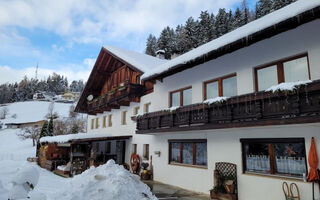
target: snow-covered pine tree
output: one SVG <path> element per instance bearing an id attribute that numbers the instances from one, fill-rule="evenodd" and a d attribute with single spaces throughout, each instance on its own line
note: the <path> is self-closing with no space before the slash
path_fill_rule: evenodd
<path id="1" fill-rule="evenodd" d="M 54 135 L 53 130 L 53 117 L 50 117 L 49 124 L 48 122 L 47 136 L 53 136 Z"/>
<path id="2" fill-rule="evenodd" d="M 234 17 L 232 11 L 233 10 L 229 10 L 229 12 L 227 14 L 227 32 L 229 32 L 233 30 L 234 29 L 233 24 L 234 26 Z"/>
<path id="3" fill-rule="evenodd" d="M 235 15 L 234 13 L 233 28 L 235 29 L 240 27 L 241 25 L 241 19 L 242 15 L 241 17 L 242 14 L 239 8 L 236 8 Z"/>
<path id="4" fill-rule="evenodd" d="M 219 37 L 223 35 L 228 32 L 228 27 L 227 16 L 227 12 L 226 14 L 225 9 L 219 9 L 218 13 L 215 19 L 216 19 L 215 21 L 216 33 L 217 37 Z"/>
<path id="5" fill-rule="evenodd" d="M 259 0 L 256 5 L 256 18 L 259 18 L 266 15 L 267 14 L 268 14 L 272 11 L 273 1 L 271 0 Z"/>
<path id="6" fill-rule="evenodd" d="M 40 133 L 40 137 L 38 138 L 41 138 L 47 136 L 48 136 L 48 121 L 45 121 L 45 122 L 42 127 Z"/>
<path id="7" fill-rule="evenodd" d="M 184 28 L 186 36 L 185 39 L 186 40 L 185 43 L 186 43 L 185 47 L 183 51 L 186 52 L 192 49 L 197 47 L 200 42 L 199 29 L 199 22 L 191 17 L 189 17 L 185 24 Z"/>
<path id="8" fill-rule="evenodd" d="M 215 29 L 213 21 L 210 15 L 207 11 L 202 11 L 199 18 L 200 19 L 199 24 L 199 37 L 200 41 L 199 45 L 204 44 L 210 41 L 215 38 L 216 38 L 215 31 Z"/>
<path id="9" fill-rule="evenodd" d="M 246 0 L 242 0 L 241 7 L 241 13 L 240 26 L 242 26 L 248 23 L 249 22 L 250 14 L 249 9 L 247 3 L 247 1 Z"/>
<path id="10" fill-rule="evenodd" d="M 151 34 L 150 34 L 147 39 L 146 47 L 145 52 L 147 55 L 156 56 L 157 46 L 157 40 L 155 36 Z"/>
<path id="11" fill-rule="evenodd" d="M 163 29 L 157 41 L 157 44 L 158 50 L 164 50 L 165 52 L 165 58 L 168 59 L 170 58 L 174 51 L 175 53 L 176 49 L 175 40 L 174 42 L 175 35 L 174 30 L 167 26 L 167 27 Z"/>

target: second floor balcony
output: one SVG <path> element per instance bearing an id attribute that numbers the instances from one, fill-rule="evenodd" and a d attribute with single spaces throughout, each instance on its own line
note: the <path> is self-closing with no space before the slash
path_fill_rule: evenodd
<path id="1" fill-rule="evenodd" d="M 100 96 L 94 99 L 90 102 L 88 102 L 88 110 L 90 114 L 93 114 L 102 113 L 105 111 L 111 111 L 111 109 L 119 109 L 121 105 L 122 106 L 129 106 L 131 101 L 132 102 L 139 102 L 140 100 L 140 96 L 143 94 L 144 88 L 143 86 L 139 84 L 126 83 L 110 91 L 106 94 Z"/>
<path id="2" fill-rule="evenodd" d="M 307 84 L 299 86 L 291 91 L 287 90 L 271 92 L 264 91 L 242 95 L 232 97 L 220 102 L 208 103 L 200 103 L 179 107 L 174 110 L 164 110 L 145 114 L 137 117 L 137 134 L 153 134 L 163 132 L 177 132 L 197 130 L 217 129 L 243 127 L 292 124 L 311 123 L 315 123 L 320 122 L 320 79 Z"/>

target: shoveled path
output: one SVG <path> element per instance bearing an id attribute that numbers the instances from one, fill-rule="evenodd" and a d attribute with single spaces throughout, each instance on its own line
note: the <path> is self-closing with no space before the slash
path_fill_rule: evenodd
<path id="1" fill-rule="evenodd" d="M 150 188 L 151 190 L 159 200 L 210 200 L 209 195 L 207 195 L 190 191 L 177 187 L 161 183 L 154 181 L 144 181 Z"/>

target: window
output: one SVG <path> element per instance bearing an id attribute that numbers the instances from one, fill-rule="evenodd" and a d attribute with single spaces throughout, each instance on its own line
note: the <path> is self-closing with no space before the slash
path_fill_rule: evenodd
<path id="1" fill-rule="evenodd" d="M 144 113 L 146 113 L 150 112 L 150 109 L 151 103 L 146 103 L 144 106 Z"/>
<path id="2" fill-rule="evenodd" d="M 145 160 L 149 160 L 149 144 L 144 144 L 143 147 L 143 159 Z"/>
<path id="3" fill-rule="evenodd" d="M 255 87 L 256 91 L 259 91 L 267 89 L 272 86 L 284 82 L 292 82 L 308 80 L 310 79 L 308 56 L 307 54 L 304 54 L 281 60 L 273 63 L 258 67 L 255 68 Z"/>
<path id="4" fill-rule="evenodd" d="M 136 107 L 135 107 L 133 111 L 133 115 L 138 115 L 139 113 L 139 111 L 140 107 L 138 106 Z"/>
<path id="5" fill-rule="evenodd" d="M 126 115 L 127 111 L 123 111 L 122 114 L 121 119 L 121 123 L 122 125 L 126 125 Z"/>
<path id="6" fill-rule="evenodd" d="M 112 115 L 110 113 L 108 116 L 108 127 L 112 127 Z"/>
<path id="7" fill-rule="evenodd" d="M 91 129 L 94 129 L 94 123 L 95 119 L 91 119 Z"/>
<path id="8" fill-rule="evenodd" d="M 182 106 L 192 104 L 192 87 L 187 87 L 185 88 L 170 92 L 170 96 L 169 105 L 171 107 Z"/>
<path id="9" fill-rule="evenodd" d="M 205 140 L 169 140 L 169 163 L 172 164 L 179 163 L 189 165 L 207 166 L 207 141 Z"/>
<path id="10" fill-rule="evenodd" d="M 137 154 L 137 144 L 132 144 L 132 154 Z"/>
<path id="11" fill-rule="evenodd" d="M 105 142 L 105 153 L 110 154 L 111 152 L 111 142 Z"/>
<path id="12" fill-rule="evenodd" d="M 282 138 L 273 139 L 242 139 L 240 140 L 242 144 L 243 166 L 244 173 L 250 172 L 275 175 L 295 177 L 299 178 L 303 178 L 303 175 L 306 174 L 306 160 L 305 143 L 303 138 L 288 138 L 280 139 Z"/>
<path id="13" fill-rule="evenodd" d="M 237 82 L 236 73 L 234 73 L 228 75 L 211 80 L 204 82 L 204 100 L 208 99 L 212 99 L 218 97 L 223 97 L 221 96 L 229 97 L 237 95 Z"/>
<path id="14" fill-rule="evenodd" d="M 96 118 L 96 122 L 95 126 L 97 126 L 94 128 L 98 129 L 99 127 L 99 118 Z"/>
<path id="15" fill-rule="evenodd" d="M 106 128 L 106 116 L 103 116 L 103 128 Z"/>

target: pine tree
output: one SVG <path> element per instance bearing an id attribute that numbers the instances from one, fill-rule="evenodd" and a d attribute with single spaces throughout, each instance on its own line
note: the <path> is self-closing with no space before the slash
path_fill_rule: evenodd
<path id="1" fill-rule="evenodd" d="M 226 14 L 225 9 L 219 9 L 218 13 L 216 17 L 215 25 L 216 29 L 216 33 L 217 37 L 219 37 L 223 35 L 228 32 L 228 27 L 227 16 L 227 12 Z"/>
<path id="2" fill-rule="evenodd" d="M 215 38 L 216 38 L 215 32 L 214 21 L 211 15 L 206 11 L 202 11 L 199 18 L 200 19 L 199 24 L 199 44 L 197 45 L 201 45 L 206 43 L 210 41 Z"/>
<path id="3" fill-rule="evenodd" d="M 229 12 L 227 14 L 227 32 L 229 32 L 233 30 L 234 29 L 233 24 L 234 26 L 234 17 L 232 11 L 233 10 L 229 10 Z"/>
<path id="4" fill-rule="evenodd" d="M 242 14 L 239 8 L 237 8 L 234 15 L 234 19 L 233 28 L 235 29 L 240 27 L 241 25 L 241 16 Z"/>
<path id="5" fill-rule="evenodd" d="M 45 122 L 42 127 L 41 130 L 40 134 L 40 138 L 47 136 L 48 136 L 48 121 L 45 121 Z"/>
<path id="6" fill-rule="evenodd" d="M 272 0 L 259 0 L 256 5 L 256 18 L 259 18 L 268 14 L 272 11 L 272 8 L 273 4 Z"/>
<path id="7" fill-rule="evenodd" d="M 165 57 L 166 59 L 170 59 L 171 55 L 175 52 L 176 52 L 175 35 L 174 30 L 168 26 L 167 27 L 163 29 L 157 41 L 157 44 L 158 50 L 164 50 L 165 52 Z"/>
<path id="8" fill-rule="evenodd" d="M 184 29 L 186 35 L 185 39 L 186 47 L 184 52 L 188 52 L 187 51 L 197 47 L 200 42 L 199 29 L 199 22 L 194 20 L 192 17 L 189 17 L 185 24 Z"/>
<path id="9" fill-rule="evenodd" d="M 49 124 L 48 122 L 47 135 L 49 136 L 53 136 L 54 135 L 53 132 L 53 117 L 50 117 Z"/>
<path id="10" fill-rule="evenodd" d="M 145 52 L 147 55 L 156 56 L 157 46 L 157 40 L 155 36 L 151 34 L 148 37 L 146 45 L 146 49 Z"/>
<path id="11" fill-rule="evenodd" d="M 242 0 L 241 7 L 241 15 L 240 22 L 240 26 L 242 26 L 248 23 L 249 23 L 250 14 L 249 9 L 247 5 L 247 4 L 246 0 Z"/>

